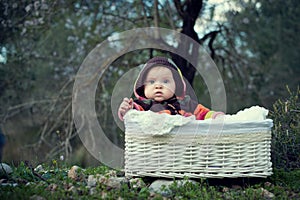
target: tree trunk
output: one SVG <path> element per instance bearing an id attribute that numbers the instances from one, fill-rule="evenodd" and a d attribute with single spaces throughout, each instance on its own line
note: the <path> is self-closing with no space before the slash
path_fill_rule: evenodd
<path id="1" fill-rule="evenodd" d="M 188 36 L 194 40 L 198 42 L 200 42 L 199 38 L 194 28 L 196 21 L 203 6 L 203 1 L 201 0 L 187 0 L 183 2 L 182 4 L 180 0 L 174 0 L 174 3 L 177 10 L 183 21 L 183 23 L 181 33 L 182 33 Z M 185 59 L 178 55 L 174 54 L 173 53 L 172 58 L 177 65 L 181 70 L 184 76 L 190 84 L 192 87 L 196 69 L 188 63 Z M 192 47 L 192 51 L 190 55 L 191 56 L 195 57 L 198 53 L 198 49 L 185 41 L 183 41 L 179 44 L 178 48 L 184 51 L 189 51 Z"/>

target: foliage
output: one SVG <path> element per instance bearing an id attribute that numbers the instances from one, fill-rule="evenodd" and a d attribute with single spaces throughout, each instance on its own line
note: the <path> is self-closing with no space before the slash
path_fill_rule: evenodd
<path id="1" fill-rule="evenodd" d="M 296 168 L 300 168 L 300 132 L 300 104 L 299 99 L 300 91 L 299 87 L 295 92 L 292 91 L 287 87 L 290 96 L 284 100 L 280 99 L 275 102 L 273 106 L 273 112 L 270 113 L 271 118 L 273 119 L 274 127 L 272 133 L 272 161 L 275 168 L 283 169 L 287 170 Z"/>
<path id="2" fill-rule="evenodd" d="M 231 38 L 231 42 L 238 54 L 242 59 L 242 65 L 238 66 L 241 72 L 242 71 L 249 76 L 244 77 L 245 89 L 254 98 L 255 102 L 259 102 L 271 109 L 272 104 L 279 98 L 288 95 L 284 87 L 287 83 L 294 90 L 299 83 L 300 71 L 299 69 L 300 61 L 298 53 L 300 40 L 298 36 L 299 30 L 299 26 L 296 22 L 300 20 L 300 2 L 296 0 L 279 0 L 275 1 L 259 0 L 245 1 L 247 0 L 235 1 L 241 9 L 228 12 L 227 17 L 228 21 L 227 26 L 229 35 L 225 35 Z"/>
<path id="3" fill-rule="evenodd" d="M 298 169 L 293 170 L 288 172 L 283 170 L 284 169 L 274 169 L 274 173 L 270 178 L 271 182 L 272 182 L 276 185 L 282 187 L 289 188 L 297 192 L 300 192 L 300 170 Z"/>
<path id="4" fill-rule="evenodd" d="M 172 185 L 168 188 L 174 196 L 175 197 L 179 197 L 185 199 L 218 199 L 222 197 L 221 193 L 217 191 L 216 187 L 210 186 L 209 186 L 204 182 L 205 181 L 200 179 L 200 182 L 190 182 L 187 177 L 186 177 L 181 185 L 177 183 L 179 182 L 174 181 Z"/>
<path id="5" fill-rule="evenodd" d="M 87 176 L 92 175 L 105 175 L 109 169 L 104 166 L 99 166 L 94 168 L 82 169 L 83 179 L 77 180 L 70 179 L 67 175 L 67 171 L 71 168 L 62 163 L 55 163 L 54 160 L 51 164 L 43 164 L 44 171 L 39 173 L 33 172 L 32 168 L 27 164 L 23 163 L 13 168 L 13 174 L 7 177 L 7 185 L 1 185 L 0 196 L 1 199 L 47 199 L 51 196 L 51 199 L 157 199 L 208 199 L 270 199 L 297 199 L 299 196 L 299 170 L 294 172 L 274 171 L 274 175 L 268 179 L 273 183 L 261 181 L 254 184 L 247 185 L 234 189 L 223 184 L 222 180 L 219 180 L 217 185 L 209 185 L 209 180 L 195 180 L 192 182 L 187 178 L 179 181 L 174 179 L 172 184 L 168 187 L 162 186 L 161 190 L 170 192 L 166 195 L 151 192 L 148 187 L 151 182 L 146 182 L 146 186 L 139 188 L 133 187 L 129 184 L 124 183 L 120 188 L 111 188 L 98 181 L 95 187 L 91 187 L 87 185 Z M 273 198 L 263 193 L 262 188 L 273 193 L 276 196 Z M 18 183 L 14 187 L 13 183 Z"/>
<path id="6" fill-rule="evenodd" d="M 0 125 L 6 126 L 9 121 L 15 122 L 16 118 L 20 116 L 25 122 L 18 123 L 17 128 L 24 129 L 30 126 L 30 135 L 39 136 L 31 139 L 29 144 L 13 144 L 21 149 L 16 150 L 23 152 L 23 145 L 34 154 L 27 153 L 26 159 L 32 160 L 31 155 L 39 155 L 38 160 L 47 160 L 63 154 L 68 159 L 79 142 L 72 120 L 71 102 L 72 98 L 72 88 L 77 70 L 88 52 L 105 39 L 117 32 L 153 24 L 152 5 L 149 1 L 133 1 L 133 4 L 126 1 L 71 1 L 55 0 L 50 2 L 42 1 L 26 1 L 5 0 L 0 2 L 0 57 Z M 135 59 L 129 58 L 118 63 L 107 70 L 106 75 L 99 83 L 97 101 L 97 115 L 106 117 L 98 119 L 104 129 L 109 133 L 108 137 L 116 143 L 122 145 L 118 135 L 118 130 L 110 112 L 108 112 L 111 93 L 114 85 L 122 73 L 131 67 L 138 65 L 140 61 L 138 57 L 150 55 L 146 49 L 146 54 L 136 54 Z M 4 131 L 9 133 L 11 138 L 20 133 L 16 130 L 8 130 Z M 167 6 L 160 9 L 169 9 L 165 14 L 170 16 L 170 6 L 167 1 Z M 26 133 L 18 137 L 21 142 L 26 141 Z M 13 157 L 17 159 L 21 153 L 16 152 Z M 28 118 L 33 121 L 33 125 L 27 123 Z M 10 137 L 7 142 L 11 142 Z"/>

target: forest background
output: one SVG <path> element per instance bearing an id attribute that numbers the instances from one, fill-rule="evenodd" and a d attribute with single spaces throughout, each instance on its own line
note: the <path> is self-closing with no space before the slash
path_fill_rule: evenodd
<path id="1" fill-rule="evenodd" d="M 235 0 L 231 1 L 195 0 L 157 0 L 151 1 L 145 0 L 111 1 L 71 0 L 32 1 L 24 0 L 0 0 L 0 125 L 6 137 L 3 160 L 8 163 L 29 160 L 37 163 L 62 157 L 72 163 L 83 165 L 96 165 L 100 163 L 88 153 L 78 137 L 72 118 L 72 91 L 76 74 L 83 60 L 96 45 L 119 32 L 144 27 L 162 27 L 184 33 L 201 44 L 215 62 L 223 78 L 227 99 L 227 113 L 233 113 L 253 105 L 263 106 L 271 110 L 276 100 L 288 96 L 287 85 L 292 91 L 299 87 L 300 73 L 300 23 L 300 2 L 296 0 Z M 118 146 L 124 147 L 124 134 L 114 121 L 110 105 L 113 88 L 122 75 L 129 70 L 144 63 L 149 57 L 162 53 L 154 49 L 143 49 L 126 54 L 113 62 L 99 82 L 96 101 L 98 120 L 108 137 Z M 192 71 L 190 66 L 181 66 L 184 73 L 193 86 L 199 101 L 209 107 L 210 103 L 209 93 L 200 75 Z"/>

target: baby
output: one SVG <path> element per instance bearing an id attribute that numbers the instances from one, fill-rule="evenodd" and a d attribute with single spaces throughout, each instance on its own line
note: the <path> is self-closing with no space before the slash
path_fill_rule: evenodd
<path id="1" fill-rule="evenodd" d="M 121 120 L 123 120 L 123 116 L 131 109 L 135 109 L 141 111 L 146 111 L 150 110 L 154 112 L 163 113 L 167 113 L 173 115 L 177 115 L 188 116 L 195 115 L 197 120 L 202 120 L 210 118 L 216 118 L 217 116 L 224 115 L 224 113 L 212 111 L 192 99 L 186 95 L 186 85 L 184 79 L 180 70 L 172 60 L 164 57 L 154 57 L 147 62 L 139 74 L 134 86 L 134 93 L 136 100 L 130 98 L 124 98 L 118 110 L 118 115 Z"/>

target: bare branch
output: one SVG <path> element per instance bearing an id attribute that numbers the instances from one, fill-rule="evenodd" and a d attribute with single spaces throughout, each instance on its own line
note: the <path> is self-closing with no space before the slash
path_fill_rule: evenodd
<path id="1" fill-rule="evenodd" d="M 177 11 L 181 18 L 184 18 L 184 13 L 183 6 L 181 4 L 180 0 L 174 0 L 175 7 Z"/>
<path id="2" fill-rule="evenodd" d="M 154 0 L 154 25 L 155 27 L 159 27 L 159 21 L 158 6 L 158 0 Z"/>
<path id="3" fill-rule="evenodd" d="M 175 27 L 174 22 L 172 18 L 172 10 L 170 6 L 169 1 L 166 2 L 166 7 L 162 7 L 164 8 L 168 18 L 169 23 L 173 31 L 174 29 L 175 31 Z"/>
<path id="4" fill-rule="evenodd" d="M 206 34 L 200 39 L 199 40 L 200 44 L 202 44 L 208 39 L 209 39 L 208 46 L 208 47 L 210 51 L 210 55 L 212 58 L 213 59 L 215 58 L 215 54 L 216 48 L 214 47 L 213 46 L 214 41 L 216 38 L 218 34 L 222 34 L 222 28 L 223 26 L 219 24 L 219 29 L 214 31 L 212 31 Z"/>
<path id="5" fill-rule="evenodd" d="M 145 8 L 145 4 L 144 6 L 143 0 L 140 0 L 141 5 L 143 13 L 143 17 L 142 15 L 144 23 L 148 25 L 150 25 L 148 23 L 146 9 Z"/>

